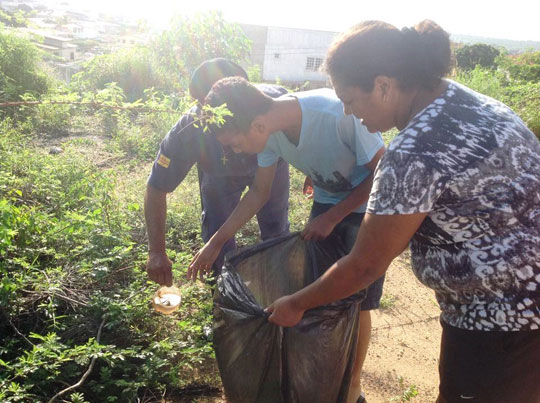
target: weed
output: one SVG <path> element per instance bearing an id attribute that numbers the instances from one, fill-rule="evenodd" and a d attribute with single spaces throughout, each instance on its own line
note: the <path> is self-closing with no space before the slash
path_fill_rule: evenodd
<path id="1" fill-rule="evenodd" d="M 141 208 L 145 173 L 136 181 L 128 180 L 127 168 L 99 169 L 83 154 L 70 147 L 64 153 L 52 156 L 22 138 L 16 131 L 8 130 L 0 141 L 0 243 L 2 279 L 0 283 L 1 334 L 0 363 L 0 396 L 2 401 L 41 401 L 80 379 L 94 356 L 98 359 L 91 378 L 70 398 L 75 401 L 98 401 L 104 396 L 134 399 L 148 389 L 159 391 L 183 387 L 193 382 L 216 384 L 217 370 L 213 365 L 211 338 L 212 303 L 210 291 L 206 286 L 185 287 L 183 310 L 174 317 L 165 317 L 152 312 L 148 302 L 155 288 L 142 269 L 147 252 L 144 240 L 144 222 Z M 177 204 L 172 215 L 188 226 L 174 225 L 178 232 L 169 234 L 169 245 L 175 245 L 171 236 L 187 239 L 185 231 L 195 231 L 198 221 L 198 208 Z M 180 278 L 191 258 L 191 248 L 181 248 L 168 251 L 175 260 L 175 274 Z M 106 318 L 100 343 L 95 342 L 97 323 Z M 197 183 L 194 177 L 188 187 L 191 195 Z"/>
<path id="2" fill-rule="evenodd" d="M 384 310 L 385 309 L 390 309 L 394 307 L 397 300 L 395 296 L 388 294 L 383 294 L 380 301 L 380 308 Z"/>
<path id="3" fill-rule="evenodd" d="M 404 378 L 400 376 L 398 379 L 401 392 L 400 396 L 395 396 L 390 399 L 391 402 L 407 402 L 413 399 L 418 395 L 418 391 L 417 386 L 413 384 L 406 387 Z"/>

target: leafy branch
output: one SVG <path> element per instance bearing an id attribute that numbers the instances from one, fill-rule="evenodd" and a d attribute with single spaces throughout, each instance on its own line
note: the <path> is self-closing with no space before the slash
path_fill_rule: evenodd
<path id="1" fill-rule="evenodd" d="M 55 401 L 59 397 L 70 391 L 71 391 L 81 386 L 86 380 L 92 371 L 98 356 L 94 356 L 91 361 L 90 365 L 86 371 L 82 376 L 78 382 L 62 390 L 52 397 L 49 401 L 51 403 Z M 102 330 L 106 322 L 106 318 L 104 317 L 101 322 L 97 332 L 96 341 L 99 344 L 101 336 Z"/>

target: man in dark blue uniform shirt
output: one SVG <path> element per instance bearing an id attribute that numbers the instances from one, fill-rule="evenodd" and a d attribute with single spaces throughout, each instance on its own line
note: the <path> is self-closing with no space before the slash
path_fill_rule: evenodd
<path id="1" fill-rule="evenodd" d="M 206 243 L 226 220 L 238 203 L 245 188 L 251 185 L 257 166 L 257 159 L 255 155 L 237 154 L 224 147 L 212 136 L 206 135 L 201 128 L 193 125 L 199 106 L 195 106 L 176 123 L 163 140 L 148 181 L 145 197 L 145 215 L 149 244 L 149 254 L 147 264 L 147 271 L 150 279 L 162 284 L 172 285 L 172 264 L 166 254 L 166 194 L 171 192 L 180 184 L 194 164 L 197 163 L 202 209 L 202 239 Z M 289 179 L 288 164 L 281 160 L 278 165 L 269 200 L 257 215 L 262 240 L 284 235 L 289 231 L 288 213 Z M 205 62 L 198 67 L 193 74 L 190 85 L 190 94 L 201 103 L 214 83 L 223 77 L 236 76 L 247 78 L 246 72 L 238 65 L 225 59 L 217 58 Z M 232 239 L 224 245 L 218 258 L 211 268 L 215 276 L 220 273 L 224 254 L 236 247 L 235 240 Z M 272 97 L 278 97 L 287 91 L 281 87 L 261 84 L 260 89 Z"/>

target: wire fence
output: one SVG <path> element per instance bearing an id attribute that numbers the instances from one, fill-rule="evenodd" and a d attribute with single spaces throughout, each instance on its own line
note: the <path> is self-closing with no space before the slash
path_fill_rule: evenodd
<path id="1" fill-rule="evenodd" d="M 129 110 L 147 112 L 155 112 L 173 114 L 177 114 L 182 112 L 180 110 L 166 109 L 157 109 L 145 107 L 129 106 L 122 106 L 112 105 L 95 102 L 85 102 L 63 101 L 17 101 L 15 102 L 4 102 L 0 103 L 0 108 L 9 107 L 31 106 L 44 105 L 56 105 L 54 104 L 63 105 L 67 105 L 88 106 L 96 108 L 106 108 L 122 110 Z"/>

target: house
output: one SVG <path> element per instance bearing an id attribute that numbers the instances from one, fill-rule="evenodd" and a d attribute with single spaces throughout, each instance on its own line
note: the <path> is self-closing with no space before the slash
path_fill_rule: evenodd
<path id="1" fill-rule="evenodd" d="M 36 46 L 46 52 L 59 57 L 65 61 L 73 61 L 77 59 L 77 45 L 72 43 L 72 39 L 64 37 L 56 31 L 47 32 L 39 29 L 21 28 L 15 31 L 20 35 L 24 36 L 33 41 Z"/>
<path id="2" fill-rule="evenodd" d="M 252 41 L 252 48 L 250 58 L 250 64 L 259 66 L 262 80 L 266 82 L 280 82 L 287 85 L 298 86 L 306 84 L 306 88 L 317 88 L 329 85 L 328 77 L 321 69 L 327 50 L 338 32 L 276 27 L 245 24 L 239 24 L 248 38 Z"/>
<path id="3" fill-rule="evenodd" d="M 54 36 L 47 34 L 43 34 L 43 43 L 35 44 L 39 47 L 43 49 L 48 52 L 60 57 L 67 61 L 74 61 L 77 56 L 77 46 L 72 43 L 72 39 L 58 36 Z"/>
<path id="4" fill-rule="evenodd" d="M 84 37 L 84 28 L 82 25 L 74 23 L 70 23 L 68 24 L 64 24 L 57 27 L 57 29 L 67 33 L 68 35 L 72 37 L 79 38 Z"/>

